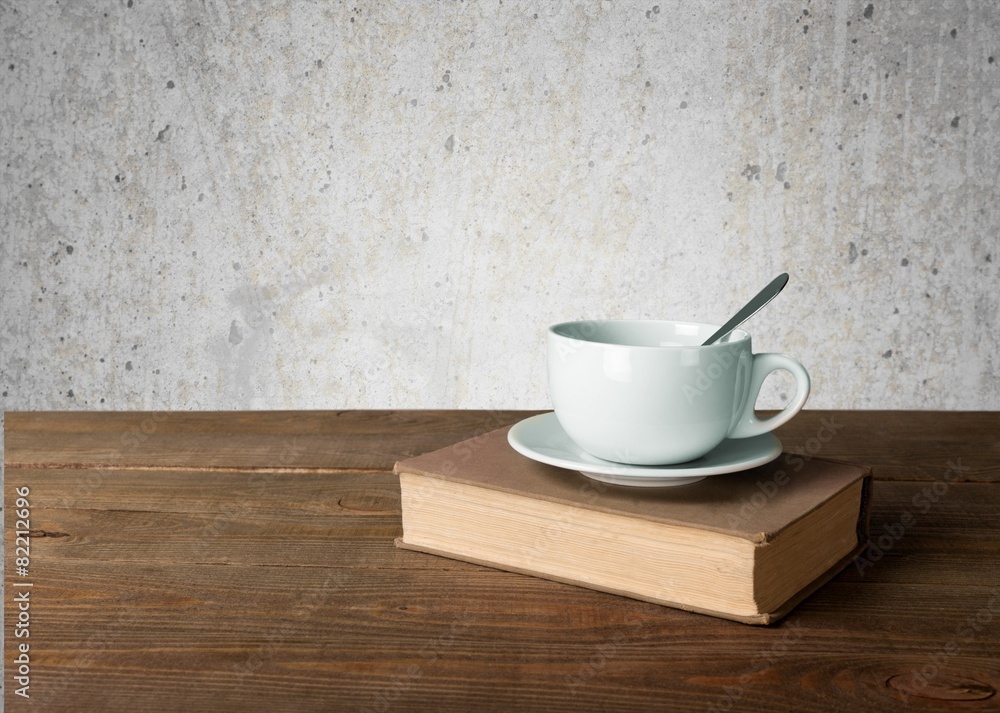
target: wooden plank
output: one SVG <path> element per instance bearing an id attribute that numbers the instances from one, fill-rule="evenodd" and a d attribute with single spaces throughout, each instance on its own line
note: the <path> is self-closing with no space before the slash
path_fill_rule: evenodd
<path id="1" fill-rule="evenodd" d="M 802 412 L 776 432 L 786 451 L 817 457 L 823 457 L 871 466 L 877 479 L 935 481 L 946 477 L 963 482 L 1000 482 L 1000 412 L 840 411 L 807 411 Z"/>
<path id="2" fill-rule="evenodd" d="M 291 471 L 390 470 L 396 460 L 431 450 L 519 421 L 535 411 L 265 411 L 243 412 L 8 412 L 5 417 L 5 467 L 170 467 L 207 470 L 230 469 Z"/>
<path id="3" fill-rule="evenodd" d="M 392 473 L 284 474 L 238 473 L 205 473 L 198 471 L 106 471 L 91 479 L 95 471 L 51 469 L 32 470 L 14 469 L 7 471 L 7 502 L 14 502 L 14 488 L 26 485 L 31 488 L 33 547 L 37 556 L 59 560 L 198 563 L 323 566 L 345 566 L 349 561 L 364 566 L 460 569 L 466 565 L 397 550 L 391 541 L 401 533 L 398 479 Z M 1000 509 L 1000 489 L 992 484 L 936 483 L 876 482 L 871 516 L 872 550 L 844 575 L 875 582 L 919 583 L 931 576 L 958 584 L 995 583 L 1000 569 L 982 569 L 981 562 L 1000 561 L 1000 532 L 995 518 Z M 8 533 L 13 525 L 14 510 L 7 508 Z M 76 490 L 80 481 L 95 486 Z"/>
<path id="4" fill-rule="evenodd" d="M 12 413 L 6 414 L 5 457 L 6 467 L 124 467 L 273 470 L 285 471 L 390 470 L 396 460 L 432 450 L 515 422 L 536 412 L 510 411 L 287 411 L 283 412 L 193 412 L 129 413 L 84 412 Z M 949 473 L 966 482 L 1000 482 L 1000 412 L 804 411 L 776 432 L 788 451 L 808 456 L 833 458 L 870 465 L 879 479 L 935 481 Z"/>
<path id="5" fill-rule="evenodd" d="M 322 662 L 323 649 L 306 649 L 319 663 L 282 663 L 277 675 L 266 669 L 243 681 L 225 672 L 213 675 L 186 668 L 188 658 L 164 656 L 164 665 L 176 666 L 168 676 L 150 672 L 146 687 L 127 686 L 136 675 L 109 653 L 99 655 L 112 661 L 104 670 L 77 675 L 61 700 L 46 700 L 46 711 L 78 711 L 71 702 L 75 699 L 98 702 L 100 711 L 170 711 L 269 710 L 314 712 L 334 710 L 393 711 L 655 711 L 758 710 L 793 713 L 839 710 L 909 711 L 918 705 L 967 701 L 966 706 L 991 711 L 989 699 L 998 685 L 996 677 L 977 660 L 962 656 L 952 660 L 967 676 L 949 670 L 931 679 L 939 700 L 927 700 L 931 696 L 903 698 L 889 683 L 914 676 L 909 662 L 877 653 L 863 663 L 850 654 L 814 655 L 798 661 L 790 656 L 762 668 L 749 658 L 742 667 L 717 664 L 707 668 L 697 660 L 677 658 L 639 668 L 600 652 L 580 652 L 573 663 L 525 662 L 522 658 L 496 663 L 473 657 L 465 662 L 440 656 L 432 662 L 417 658 L 372 666 L 366 672 Z M 516 679 L 517 687 L 502 684 Z M 170 687 L 184 687 L 177 694 Z M 19 705 L 12 710 L 30 710 Z"/>
<path id="6" fill-rule="evenodd" d="M 157 632 L 157 642 L 180 641 L 195 633 L 198 640 L 215 645 L 235 633 L 252 637 L 296 604 L 323 601 L 331 604 L 289 633 L 306 640 L 321 622 L 356 638 L 350 645 L 377 655 L 362 638 L 377 628 L 446 624 L 464 616 L 475 617 L 480 627 L 519 632 L 516 645 L 545 646 L 548 635 L 558 633 L 577 642 L 598 642 L 632 614 L 663 626 L 656 638 L 662 643 L 708 644 L 724 650 L 753 646 L 761 629 L 533 577 L 459 563 L 457 569 L 378 567 L 369 562 L 347 562 L 337 567 L 321 562 L 313 567 L 234 564 L 226 567 L 196 563 L 42 560 L 32 567 L 32 602 L 44 625 L 32 630 L 31 638 L 50 637 L 52 647 L 70 650 L 85 643 L 91 629 L 114 621 L 129 607 L 129 634 Z M 959 630 L 970 614 L 993 605 L 1000 614 L 1000 584 L 993 575 L 988 581 L 956 587 L 952 582 L 935 581 L 918 583 L 870 582 L 840 575 L 794 610 L 790 618 L 827 642 L 828 650 L 848 650 L 864 644 L 870 633 L 888 636 L 901 648 L 919 647 L 922 640 Z M 1000 626 L 997 616 L 980 622 L 977 650 L 996 652 L 993 625 Z M 190 606 L 198 611 L 176 615 Z M 414 630 L 411 644 L 422 638 Z"/>
<path id="7" fill-rule="evenodd" d="M 30 485 L 35 507 L 48 509 L 129 510 L 202 514 L 225 514 L 237 509 L 241 512 L 254 512 L 261 516 L 309 518 L 344 511 L 361 515 L 392 514 L 399 517 L 399 477 L 389 472 L 281 473 L 249 471 L 213 472 L 190 470 L 10 469 L 7 481 Z"/>
<path id="8" fill-rule="evenodd" d="M 536 710 L 647 709 L 668 700 L 690 711 L 742 685 L 746 705 L 786 711 L 809 709 L 810 697 L 820 693 L 832 707 L 902 710 L 901 698 L 884 683 L 894 676 L 911 677 L 953 640 L 960 649 L 946 658 L 942 681 L 973 680 L 982 686 L 997 686 L 995 631 L 983 624 L 977 632 L 965 627 L 981 611 L 1000 611 L 1000 594 L 986 587 L 964 588 L 960 597 L 951 583 L 888 585 L 830 584 L 777 627 L 759 629 L 494 570 L 471 570 L 460 578 L 440 571 L 150 564 L 123 570 L 120 563 L 66 563 L 38 574 L 32 596 L 32 690 L 37 701 L 24 706 L 8 697 L 9 710 L 157 710 L 328 710 L 345 704 L 376 710 L 395 686 L 404 711 L 440 698 L 456 707 L 487 698 L 501 688 L 507 705 Z M 7 667 L 16 664 L 9 649 Z"/>

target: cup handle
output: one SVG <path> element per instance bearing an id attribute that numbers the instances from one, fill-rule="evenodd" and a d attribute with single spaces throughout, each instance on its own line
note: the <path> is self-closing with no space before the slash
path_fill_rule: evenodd
<path id="1" fill-rule="evenodd" d="M 775 353 L 761 353 L 754 355 L 747 402 L 742 413 L 729 433 L 729 438 L 748 438 L 766 433 L 787 422 L 801 410 L 809 395 L 811 383 L 809 375 L 801 363 L 787 355 Z M 762 385 L 767 376 L 775 370 L 784 370 L 790 372 L 796 381 L 796 390 L 793 400 L 780 412 L 766 419 L 757 418 L 754 408 Z"/>

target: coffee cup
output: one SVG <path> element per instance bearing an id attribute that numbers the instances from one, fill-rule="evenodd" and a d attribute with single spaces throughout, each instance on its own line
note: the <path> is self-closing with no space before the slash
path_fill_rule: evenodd
<path id="1" fill-rule="evenodd" d="M 550 326 L 547 337 L 549 390 L 556 417 L 568 436 L 585 451 L 603 460 L 634 465 L 669 465 L 687 462 L 703 456 L 727 439 L 748 438 L 764 434 L 787 422 L 802 409 L 810 390 L 810 377 L 801 363 L 791 357 L 774 353 L 752 354 L 750 335 L 739 328 L 710 346 L 701 346 L 720 326 L 684 321 L 623 320 L 571 321 Z M 788 370 L 796 380 L 796 391 L 790 403 L 772 417 L 760 420 L 753 411 L 763 381 L 773 370 Z"/>

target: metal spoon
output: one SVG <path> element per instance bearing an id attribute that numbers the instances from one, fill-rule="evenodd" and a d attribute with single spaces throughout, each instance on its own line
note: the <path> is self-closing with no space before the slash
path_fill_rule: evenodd
<path id="1" fill-rule="evenodd" d="M 755 314 L 780 293 L 788 281 L 789 277 L 787 273 L 782 273 L 757 294 L 717 331 L 701 345 L 707 346 L 723 338 Z"/>

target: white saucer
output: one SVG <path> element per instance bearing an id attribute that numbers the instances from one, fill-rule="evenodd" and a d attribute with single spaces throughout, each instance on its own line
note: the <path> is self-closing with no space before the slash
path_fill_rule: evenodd
<path id="1" fill-rule="evenodd" d="M 639 466 L 616 463 L 599 459 L 583 451 L 564 431 L 553 412 L 531 417 L 514 425 L 508 433 L 508 441 L 517 452 L 531 459 L 558 467 L 577 471 L 590 478 L 610 484 L 646 487 L 660 487 L 684 485 L 696 482 L 707 476 L 738 472 L 768 463 L 778 457 L 782 449 L 780 441 L 771 433 L 744 439 L 728 439 L 703 457 L 682 464 L 663 466 Z"/>

